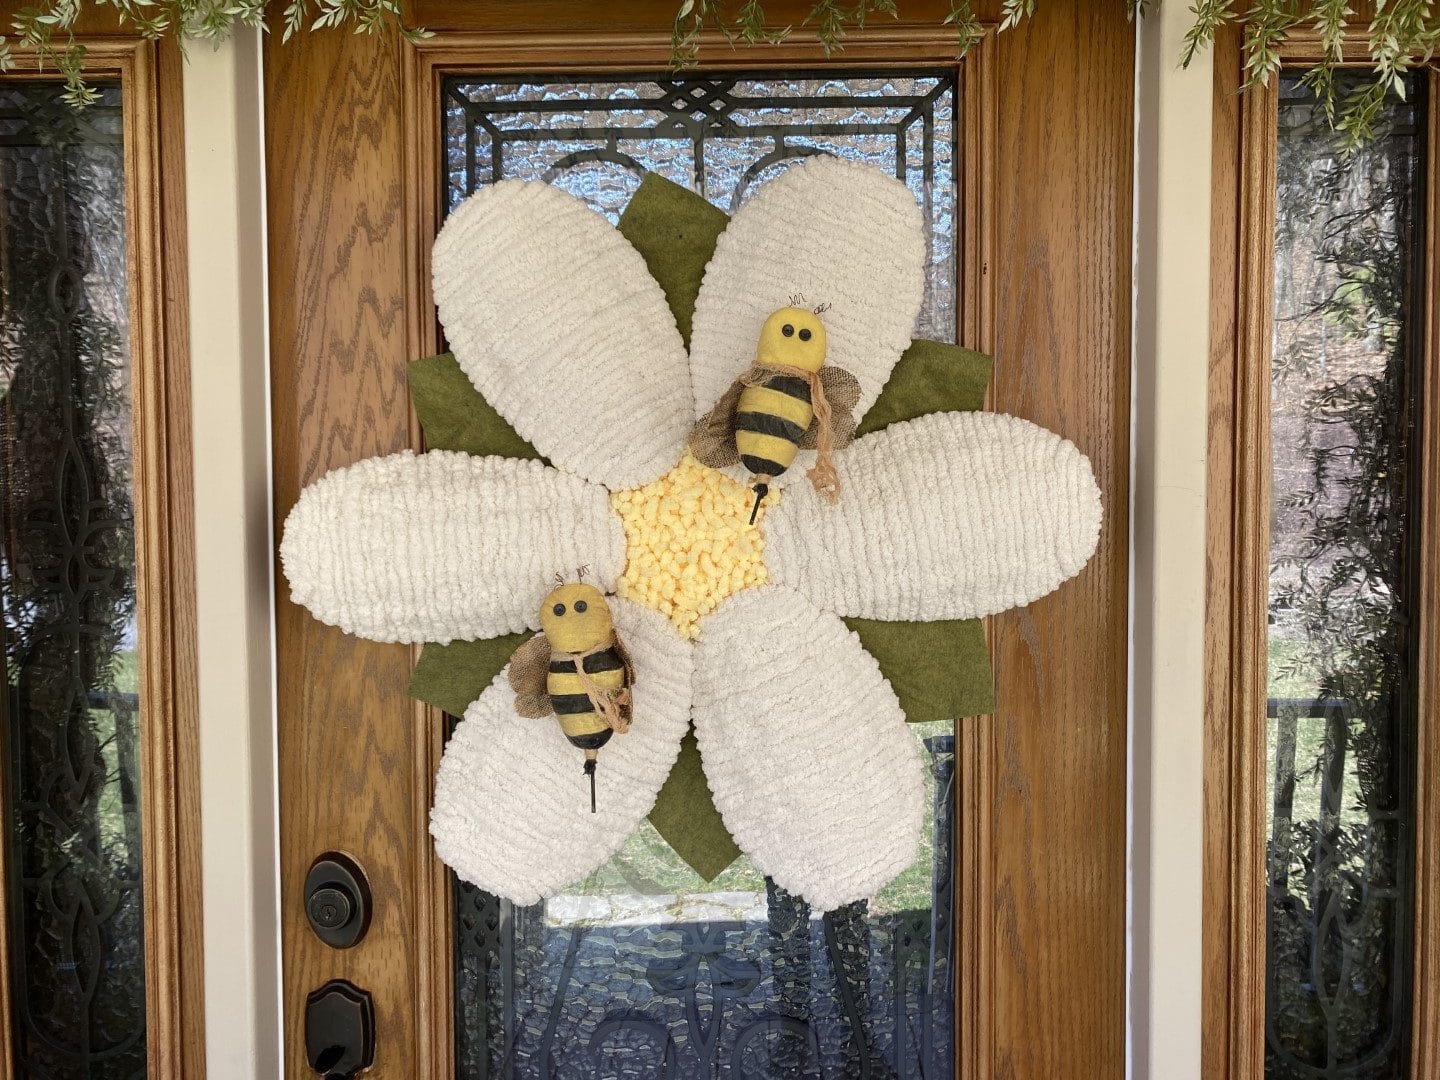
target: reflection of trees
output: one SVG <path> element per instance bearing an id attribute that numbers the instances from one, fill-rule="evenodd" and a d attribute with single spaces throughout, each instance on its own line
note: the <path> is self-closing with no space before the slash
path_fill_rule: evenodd
<path id="1" fill-rule="evenodd" d="M 59 105 L 54 84 L 5 87 L 0 110 L 24 126 L 0 148 L 5 308 L 0 317 L 0 377 L 5 383 L 0 426 L 0 477 L 5 533 L 0 550 L 10 762 L 11 923 L 19 1029 L 17 1053 L 25 1075 L 119 1078 L 145 1075 L 138 731 L 134 692 L 133 643 L 127 640 L 135 605 L 126 334 L 123 199 L 117 96 L 83 115 Z"/>
<path id="2" fill-rule="evenodd" d="M 1406 743 L 1414 722 L 1410 669 L 1412 459 L 1415 262 L 1418 240 L 1415 188 L 1424 153 L 1412 126 L 1423 84 L 1412 83 L 1408 104 L 1394 100 L 1386 107 L 1388 132 L 1347 159 L 1338 156 L 1322 110 L 1287 81 L 1279 139 L 1276 278 L 1277 311 L 1273 379 L 1275 489 L 1271 581 L 1272 648 L 1282 659 L 1275 676 L 1306 685 L 1323 704 L 1298 721 L 1294 709 L 1280 711 L 1276 751 L 1276 821 L 1270 852 L 1268 1075 L 1280 1077 L 1389 1077 L 1403 1059 L 1410 847 Z M 1289 814 L 1300 788 L 1305 811 Z M 1298 723 L 1311 738 L 1296 740 Z"/>

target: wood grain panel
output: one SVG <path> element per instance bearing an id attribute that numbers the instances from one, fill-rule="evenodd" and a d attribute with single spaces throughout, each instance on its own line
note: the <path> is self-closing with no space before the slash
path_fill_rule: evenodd
<path id="1" fill-rule="evenodd" d="M 1106 511 L 1099 551 L 1081 575 L 1047 598 L 994 621 L 999 708 L 995 728 L 994 877 L 994 1077 L 1120 1077 L 1124 1071 L 1125 864 L 1128 472 L 1134 33 L 1121 5 L 1077 3 L 1043 4 L 1036 18 L 996 38 L 998 122 L 994 408 L 1026 417 L 1067 436 L 1092 458 Z"/>
<path id="2" fill-rule="evenodd" d="M 147 983 L 166 996 L 169 1019 L 150 1048 L 150 1073 L 161 1080 L 203 1080 L 206 1074 L 201 831 L 202 793 L 200 789 L 198 637 L 196 602 L 189 320 L 188 241 L 186 212 L 183 95 L 183 57 L 178 42 L 172 39 L 156 44 L 137 44 L 138 49 L 153 52 L 155 85 L 136 89 L 155 102 L 154 182 L 159 241 L 155 249 L 163 360 L 155 388 L 164 447 L 165 533 L 153 556 L 167 583 L 166 621 L 157 638 L 159 662 L 168 689 L 167 738 L 155 751 L 165 759 L 164 772 L 153 766 L 146 788 L 146 812 L 156 806 L 169 816 L 169 833 L 153 836 L 146 851 L 147 865 L 171 866 L 169 888 L 147 899 L 146 934 L 157 933 L 166 944 L 163 958 L 147 956 Z"/>
<path id="3" fill-rule="evenodd" d="M 956 1075 L 977 1080 L 993 1075 L 995 936 L 993 932 L 994 859 L 995 717 L 986 715 L 956 725 L 955 887 L 957 971 L 956 998 Z M 996 48 L 992 26 L 985 40 L 968 55 L 961 69 L 963 127 L 960 166 L 962 189 L 961 342 L 988 354 L 994 352 L 997 275 L 992 272 L 995 255 L 998 129 Z M 995 620 L 986 619 L 987 644 L 994 653 Z"/>
<path id="4" fill-rule="evenodd" d="M 399 40 L 334 33 L 298 35 L 282 48 L 277 27 L 265 39 L 266 144 L 270 281 L 275 514 L 282 523 L 302 486 L 331 468 L 409 445 L 403 255 L 401 93 Z M 371 644 L 322 625 L 290 601 L 277 565 L 278 710 L 285 1061 L 290 1076 L 311 1076 L 302 1051 L 306 994 L 331 978 L 346 978 L 375 994 L 378 1056 L 374 1075 L 392 1080 L 414 1077 L 419 1024 L 412 985 L 419 941 L 415 932 L 414 730 L 405 691 L 411 660 L 407 647 Z M 321 944 L 305 923 L 302 887 L 311 860 L 329 848 L 355 856 L 368 875 L 376 902 L 368 937 L 353 949 L 339 953 Z"/>
<path id="5" fill-rule="evenodd" d="M 1255 303 L 1240 300 L 1269 279 L 1268 246 L 1257 249 L 1270 228 L 1242 227 L 1242 213 L 1264 212 L 1265 176 L 1243 179 L 1242 162 L 1249 161 L 1245 133 L 1258 138 L 1257 102 L 1238 96 L 1242 75 L 1241 30 L 1229 26 L 1216 37 L 1213 81 L 1209 408 L 1207 462 L 1206 709 L 1203 990 L 1203 1076 L 1259 1079 L 1263 1074 L 1264 986 L 1264 731 L 1243 719 L 1265 687 L 1255 687 L 1256 603 L 1240 598 L 1241 582 L 1254 591 L 1256 558 L 1268 567 L 1268 539 L 1254 536 L 1263 508 L 1244 463 L 1270 459 L 1252 444 L 1258 422 L 1268 434 L 1268 378 L 1265 383 L 1267 413 L 1257 412 L 1255 374 L 1240 374 L 1240 358 L 1262 347 L 1262 367 L 1269 362 L 1264 342 L 1268 326 L 1240 325 L 1254 316 Z"/>
<path id="6" fill-rule="evenodd" d="M 1417 679 L 1419 696 L 1417 743 L 1415 905 L 1411 1080 L 1426 1080 L 1440 1073 L 1440 725 L 1436 725 L 1440 709 L 1440 631 L 1440 484 L 1440 381 L 1440 314 L 1432 301 L 1423 311 L 1425 339 L 1420 453 L 1422 484 L 1420 524 L 1421 557 L 1417 656 L 1423 657 Z M 1428 73 L 1429 93 L 1425 272 L 1432 298 L 1440 281 L 1440 106 L 1440 71 L 1433 66 Z"/>
<path id="7" fill-rule="evenodd" d="M 664 35 L 662 64 L 668 60 L 669 47 L 668 34 L 681 0 L 523 0 L 488 0 L 482 5 L 469 0 L 411 0 L 406 16 L 410 24 L 441 32 L 542 31 L 551 33 L 636 31 L 651 36 Z M 923 27 L 934 31 L 951 11 L 949 0 L 911 0 L 898 5 L 898 18 L 872 14 L 866 34 L 850 36 L 848 43 L 863 47 L 873 30 L 899 26 Z M 814 0 L 765 0 L 767 24 L 774 27 L 792 26 L 795 32 L 786 46 L 816 48 L 811 28 L 803 24 Z M 755 50 L 735 49 L 724 41 L 713 42 L 736 58 L 737 63 L 749 67 L 764 66 L 774 61 L 770 45 Z M 999 17 L 999 3 L 983 0 L 975 5 L 982 18 L 994 23 Z M 735 5 L 722 5 L 732 18 Z"/>

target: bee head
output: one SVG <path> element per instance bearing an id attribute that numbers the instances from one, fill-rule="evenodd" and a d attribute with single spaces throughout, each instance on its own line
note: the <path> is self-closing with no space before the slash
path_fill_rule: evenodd
<path id="1" fill-rule="evenodd" d="M 561 584 L 552 590 L 543 601 L 540 613 L 541 628 L 554 649 L 562 652 L 577 653 L 608 644 L 613 636 L 612 617 L 604 596 L 598 588 L 587 583 Z"/>
<path id="2" fill-rule="evenodd" d="M 818 312 L 797 306 L 787 306 L 774 311 L 766 320 L 761 330 L 756 357 L 761 364 L 778 364 L 817 372 L 825 362 L 826 346 L 826 333 L 824 324 Z"/>

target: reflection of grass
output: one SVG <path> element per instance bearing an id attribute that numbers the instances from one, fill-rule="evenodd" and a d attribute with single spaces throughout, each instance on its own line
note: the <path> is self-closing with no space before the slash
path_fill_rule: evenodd
<path id="1" fill-rule="evenodd" d="M 119 737 L 127 737 L 138 746 L 138 709 L 133 706 L 122 706 L 128 728 L 123 736 L 117 732 L 117 712 L 110 709 L 91 707 L 89 712 L 106 779 L 97 804 L 101 844 L 108 849 L 113 844 L 124 845 L 128 838 L 120 779 L 121 771 Z M 114 655 L 109 673 L 109 684 L 92 687 L 95 691 L 128 694 L 138 694 L 138 671 L 137 656 L 135 650 L 119 650 Z M 139 777 L 132 778 L 137 791 Z"/>
<path id="2" fill-rule="evenodd" d="M 1312 697 L 1318 695 L 1318 683 L 1316 674 L 1299 661 L 1301 643 L 1277 635 L 1273 626 L 1268 641 L 1268 694 L 1272 697 Z"/>
<path id="3" fill-rule="evenodd" d="M 682 861 L 647 820 L 627 841 L 622 850 L 580 885 L 568 891 L 570 895 L 653 895 L 676 894 L 682 899 L 687 895 L 723 892 L 765 893 L 764 879 L 744 855 L 709 883 L 704 881 Z M 875 914 L 904 910 L 928 910 L 932 902 L 932 866 L 934 843 L 934 775 L 929 765 L 930 753 L 921 747 L 925 762 L 925 825 L 915 862 L 875 898 L 870 910 Z M 947 720 L 928 724 L 909 725 L 917 740 L 951 732 L 954 726 Z"/>
<path id="4" fill-rule="evenodd" d="M 872 915 L 907 910 L 928 910 L 933 904 L 934 801 L 935 780 L 930 753 L 922 747 L 925 785 L 923 827 L 916 858 L 910 867 L 880 892 L 871 906 Z M 911 731 L 920 739 L 952 733 L 954 726 L 952 721 L 940 721 L 931 723 L 910 725 Z"/>
<path id="5" fill-rule="evenodd" d="M 110 673 L 113 680 L 113 690 L 122 693 L 138 693 L 138 659 L 136 651 L 132 650 L 120 650 L 115 653 Z"/>

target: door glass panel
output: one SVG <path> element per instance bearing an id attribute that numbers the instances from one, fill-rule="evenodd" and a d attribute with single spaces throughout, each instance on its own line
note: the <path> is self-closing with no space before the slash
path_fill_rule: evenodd
<path id="1" fill-rule="evenodd" d="M 1419 388 L 1424 310 L 1423 274 L 1426 81 L 1413 75 L 1383 106 L 1377 140 L 1346 156 L 1316 99 L 1293 72 L 1282 77 L 1279 120 L 1272 415 L 1272 537 L 1269 608 L 1269 798 L 1267 1075 L 1276 1078 L 1388 1078 L 1406 1075 L 1411 957 L 1414 741 L 1416 729 L 1415 646 Z"/>
<path id="2" fill-rule="evenodd" d="M 821 917 L 762 877 L 744 857 L 708 884 L 691 871 L 647 822 L 596 875 L 543 904 L 523 908 L 455 881 L 456 1061 L 461 1080 L 485 1078 L 654 1077 L 948 1077 L 954 1069 L 953 722 L 911 726 L 924 751 L 933 813 L 916 863 L 878 896 Z M 672 76 L 613 80 L 461 78 L 448 81 L 443 97 L 448 208 L 498 179 L 542 179 L 557 184 L 616 221 L 647 169 L 693 189 L 731 213 L 756 186 L 808 154 L 827 152 L 875 164 L 909 184 L 930 223 L 930 258 L 920 336 L 953 342 L 957 316 L 957 88 L 954 70 Z"/>
<path id="3" fill-rule="evenodd" d="M 62 103 L 55 82 L 0 83 L 0 503 L 0 586 L 5 674 L 7 900 L 18 1077 L 143 1078 L 146 1069 L 137 668 L 124 166 L 119 86 L 100 86 L 100 101 L 79 112 Z"/>

